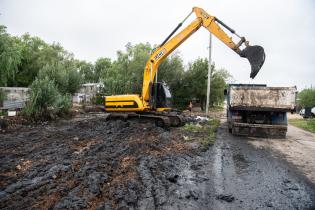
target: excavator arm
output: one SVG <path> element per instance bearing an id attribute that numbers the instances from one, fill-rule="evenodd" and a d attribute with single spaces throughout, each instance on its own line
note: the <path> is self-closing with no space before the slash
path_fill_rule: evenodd
<path id="1" fill-rule="evenodd" d="M 229 27 L 217 18 L 206 13 L 202 8 L 194 7 L 192 11 L 174 30 L 166 39 L 162 44 L 157 47 L 146 64 L 144 71 L 143 85 L 142 90 L 142 97 L 143 104 L 147 107 L 149 106 L 150 94 L 150 86 L 153 82 L 161 62 L 166 59 L 168 55 L 172 52 L 188 38 L 202 26 L 206 29 L 239 55 L 248 59 L 251 65 L 251 72 L 250 77 L 253 78 L 255 77 L 263 64 L 265 59 L 265 55 L 264 50 L 261 46 L 250 46 L 248 42 L 244 37 L 240 37 L 234 30 Z M 180 28 L 183 23 L 192 13 L 196 14 L 197 18 L 193 21 L 184 29 L 179 33 L 172 38 L 171 38 L 174 33 Z M 221 25 L 232 33 L 239 37 L 241 39 L 237 44 L 233 42 L 232 38 L 227 35 L 221 28 L 220 25 Z M 245 48 L 241 51 L 240 47 L 245 44 Z"/>

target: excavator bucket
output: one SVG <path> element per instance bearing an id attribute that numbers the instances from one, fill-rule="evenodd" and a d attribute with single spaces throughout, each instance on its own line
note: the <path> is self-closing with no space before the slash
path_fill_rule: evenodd
<path id="1" fill-rule="evenodd" d="M 256 46 L 248 46 L 241 51 L 241 57 L 243 57 L 247 58 L 251 66 L 251 69 L 250 78 L 254 79 L 257 74 L 261 68 L 264 63 L 265 59 L 265 53 L 263 47 L 255 45 Z"/>

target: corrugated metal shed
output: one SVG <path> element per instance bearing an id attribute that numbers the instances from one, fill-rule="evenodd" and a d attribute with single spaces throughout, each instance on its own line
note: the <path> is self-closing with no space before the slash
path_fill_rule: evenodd
<path id="1" fill-rule="evenodd" d="M 26 101 L 24 100 L 16 100 L 14 101 L 10 100 L 7 100 L 3 101 L 3 107 L 0 107 L 0 109 L 6 110 L 10 110 L 21 109 L 24 107 L 25 107 L 25 105 Z"/>

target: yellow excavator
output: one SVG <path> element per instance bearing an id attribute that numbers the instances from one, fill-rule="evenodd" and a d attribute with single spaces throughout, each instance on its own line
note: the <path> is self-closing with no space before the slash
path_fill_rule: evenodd
<path id="1" fill-rule="evenodd" d="M 155 81 L 158 68 L 162 61 L 166 59 L 168 55 L 172 52 L 188 38 L 202 26 L 205 28 L 241 57 L 247 58 L 251 66 L 250 78 L 254 78 L 257 74 L 264 63 L 265 57 L 264 49 L 260 46 L 250 46 L 248 41 L 243 37 L 239 36 L 235 31 L 216 17 L 210 15 L 202 9 L 195 6 L 190 13 L 171 33 L 159 46 L 154 49 L 144 69 L 144 75 L 141 95 L 136 94 L 114 95 L 104 97 L 104 105 L 105 111 L 110 113 L 107 119 L 117 118 L 121 118 L 125 119 L 130 118 L 148 118 L 155 119 L 157 125 L 162 127 L 177 126 L 184 124 L 180 115 L 169 112 L 171 110 L 170 103 L 171 95 L 166 85 Z M 189 25 L 176 35 L 172 37 L 174 34 L 183 24 L 193 12 L 197 17 Z M 227 35 L 225 31 L 223 31 L 220 25 L 236 36 L 240 39 L 237 44 L 233 42 L 232 38 Z"/>

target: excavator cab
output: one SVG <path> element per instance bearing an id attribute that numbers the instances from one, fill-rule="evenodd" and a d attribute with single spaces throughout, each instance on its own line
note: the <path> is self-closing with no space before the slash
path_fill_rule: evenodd
<path id="1" fill-rule="evenodd" d="M 154 110 L 162 108 L 166 109 L 170 109 L 172 104 L 171 103 L 172 96 L 170 92 L 169 88 L 165 83 L 157 82 L 158 83 L 153 83 L 151 84 L 150 93 L 150 105 Z"/>
<path id="2" fill-rule="evenodd" d="M 247 46 L 240 52 L 240 56 L 248 59 L 249 62 L 251 66 L 251 69 L 250 78 L 254 79 L 263 65 L 265 60 L 265 53 L 263 47 L 256 45 L 254 46 Z"/>

